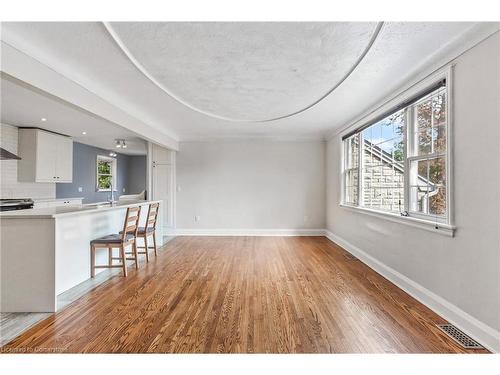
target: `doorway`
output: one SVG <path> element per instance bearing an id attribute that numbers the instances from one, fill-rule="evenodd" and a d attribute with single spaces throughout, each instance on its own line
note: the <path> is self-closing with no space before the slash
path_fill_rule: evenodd
<path id="1" fill-rule="evenodd" d="M 149 159 L 148 165 L 150 165 L 150 189 L 151 193 L 148 199 L 155 200 L 162 200 L 163 202 L 159 223 L 164 237 L 172 233 L 175 226 L 175 160 L 176 152 L 156 145 L 152 144 L 150 148 Z"/>

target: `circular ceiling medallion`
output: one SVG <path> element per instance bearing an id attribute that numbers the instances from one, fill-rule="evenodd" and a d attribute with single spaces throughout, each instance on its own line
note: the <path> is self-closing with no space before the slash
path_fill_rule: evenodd
<path id="1" fill-rule="evenodd" d="M 122 22 L 105 24 L 109 32 L 138 69 L 169 95 L 194 110 L 216 118 L 234 121 L 264 122 L 288 117 L 306 110 L 323 99 L 344 81 L 361 61 L 373 43 L 381 27 L 379 23 L 252 23 L 231 23 Z"/>

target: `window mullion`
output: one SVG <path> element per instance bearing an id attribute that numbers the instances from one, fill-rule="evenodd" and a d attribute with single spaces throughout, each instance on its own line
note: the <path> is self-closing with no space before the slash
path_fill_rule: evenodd
<path id="1" fill-rule="evenodd" d="M 414 119 L 413 107 L 411 106 L 406 109 L 405 117 L 404 140 L 405 145 L 404 150 L 404 210 L 407 214 L 410 210 L 410 194 L 409 171 L 409 156 L 413 154 L 413 146 L 414 124 L 413 117 Z"/>
<path id="2" fill-rule="evenodd" d="M 345 140 L 341 142 L 341 161 L 340 165 L 341 175 L 341 191 L 340 198 L 342 203 L 346 203 L 346 197 L 345 199 L 346 193 L 346 178 L 345 157 L 345 151 L 346 147 L 345 144 Z"/>
<path id="3" fill-rule="evenodd" d="M 432 154 L 426 154 L 422 155 L 410 156 L 408 158 L 409 161 L 415 161 L 439 158 L 440 157 L 446 157 L 446 153 L 434 153 Z"/>
<path id="4" fill-rule="evenodd" d="M 363 206 L 364 198 L 364 188 L 363 190 L 364 182 L 363 166 L 364 164 L 363 160 L 364 158 L 364 147 L 363 136 L 361 132 L 360 132 L 358 136 L 359 136 L 358 141 L 360 146 L 358 151 L 359 153 L 358 158 L 358 176 L 359 174 L 358 183 L 358 195 L 359 199 L 358 202 L 358 206 Z"/>
<path id="5" fill-rule="evenodd" d="M 342 179 L 343 177 L 342 186 L 342 195 L 341 197 L 343 202 L 347 202 L 348 195 L 347 186 L 348 164 L 348 153 L 349 145 L 345 143 L 349 141 L 343 141 L 342 144 Z"/>

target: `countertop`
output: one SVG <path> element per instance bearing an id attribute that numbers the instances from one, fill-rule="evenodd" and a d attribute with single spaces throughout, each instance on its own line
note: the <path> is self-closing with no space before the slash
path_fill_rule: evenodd
<path id="1" fill-rule="evenodd" d="M 0 212 L 0 219 L 37 219 L 66 217 L 74 215 L 97 213 L 112 210 L 125 208 L 138 205 L 145 205 L 151 203 L 160 203 L 163 201 L 153 200 L 152 201 L 146 200 L 142 200 L 138 201 L 121 201 L 116 202 L 112 205 L 109 204 L 98 206 L 91 204 L 86 205 L 66 206 L 42 208 L 37 208 L 21 210 Z"/>

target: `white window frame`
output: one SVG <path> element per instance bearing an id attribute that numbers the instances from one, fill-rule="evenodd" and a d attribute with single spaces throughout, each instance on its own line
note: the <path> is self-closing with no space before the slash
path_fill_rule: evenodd
<path id="1" fill-rule="evenodd" d="M 96 191 L 101 192 L 109 192 L 112 190 L 110 189 L 103 189 L 99 188 L 98 184 L 99 182 L 99 178 L 98 167 L 99 161 L 111 161 L 111 171 L 112 183 L 113 191 L 117 191 L 117 160 L 114 158 L 107 156 L 101 155 L 97 155 L 96 162 Z"/>
<path id="2" fill-rule="evenodd" d="M 355 135 L 358 139 L 358 168 L 345 168 L 345 160 L 347 153 L 345 147 L 343 147 L 342 151 L 343 155 L 343 163 L 342 167 L 343 183 L 342 187 L 343 199 L 344 204 L 353 207 L 357 207 L 356 205 L 350 202 L 345 201 L 346 186 L 345 185 L 346 177 L 349 171 L 357 169 L 358 171 L 358 180 L 357 187 L 358 191 L 357 196 L 357 204 L 358 206 L 362 197 L 360 194 L 361 181 L 361 176 L 360 172 L 362 169 L 362 164 L 361 150 L 362 144 L 360 143 L 361 137 L 360 139 L 360 134 Z M 344 142 L 343 145 L 344 146 Z"/>
<path id="3" fill-rule="evenodd" d="M 445 157 L 446 163 L 445 167 L 446 169 L 446 190 L 448 187 L 448 169 L 450 166 L 448 160 L 448 153 L 433 153 L 419 156 L 415 155 L 416 142 L 414 138 L 416 135 L 414 127 L 408 135 L 407 127 L 406 127 L 405 147 L 410 145 L 410 148 L 405 150 L 405 154 L 406 158 L 405 163 L 405 171 L 408 171 L 408 176 L 410 173 L 410 163 L 417 161 L 430 160 L 439 157 Z M 415 211 L 412 211 L 410 207 L 410 201 L 408 198 L 405 202 L 405 209 L 411 216 L 425 220 L 433 221 L 433 223 L 445 224 L 449 224 L 449 217 L 448 213 L 449 209 L 449 203 L 448 192 L 446 195 L 446 215 L 436 215 L 420 213 Z M 409 179 L 405 179 L 405 196 L 409 197 L 410 190 L 411 188 Z M 413 105 L 410 112 L 409 110 L 407 114 L 408 120 L 415 115 L 414 109 Z M 448 95 L 448 90 L 446 87 L 446 106 L 449 104 Z M 446 148 L 448 149 L 450 143 L 448 139 L 446 139 Z M 415 120 L 411 119 L 411 123 L 415 126 Z M 446 137 L 448 137 L 448 130 L 446 133 Z M 448 107 L 446 107 L 447 110 L 448 115 Z M 448 128 L 448 121 L 446 125 Z M 416 104 L 422 100 L 419 100 Z"/>
<path id="4" fill-rule="evenodd" d="M 358 194 L 358 206 L 344 203 L 345 186 L 344 159 L 345 155 L 344 142 L 340 139 L 341 145 L 340 172 L 341 170 L 340 207 L 397 222 L 443 234 L 453 236 L 456 228 L 454 224 L 453 197 L 453 146 L 452 142 L 453 118 L 453 66 L 451 65 L 438 71 L 389 100 L 366 116 L 353 124 L 340 133 L 340 138 L 367 123 L 371 122 L 398 105 L 412 98 L 442 80 L 446 80 L 446 101 L 447 115 L 446 132 L 446 203 L 446 216 L 438 217 L 409 211 L 409 179 L 405 178 L 404 184 L 405 198 L 405 210 L 409 216 L 403 216 L 398 213 L 362 207 L 362 193 L 361 189 L 363 176 L 362 172 L 362 156 L 359 165 L 360 170 L 358 179 L 359 183 Z M 409 171 L 409 162 L 412 158 L 407 150 L 408 142 L 408 122 L 404 132 L 405 154 L 405 171 Z M 360 157 L 362 152 L 362 143 L 360 143 Z M 411 111 L 407 111 L 407 116 L 411 116 Z"/>

